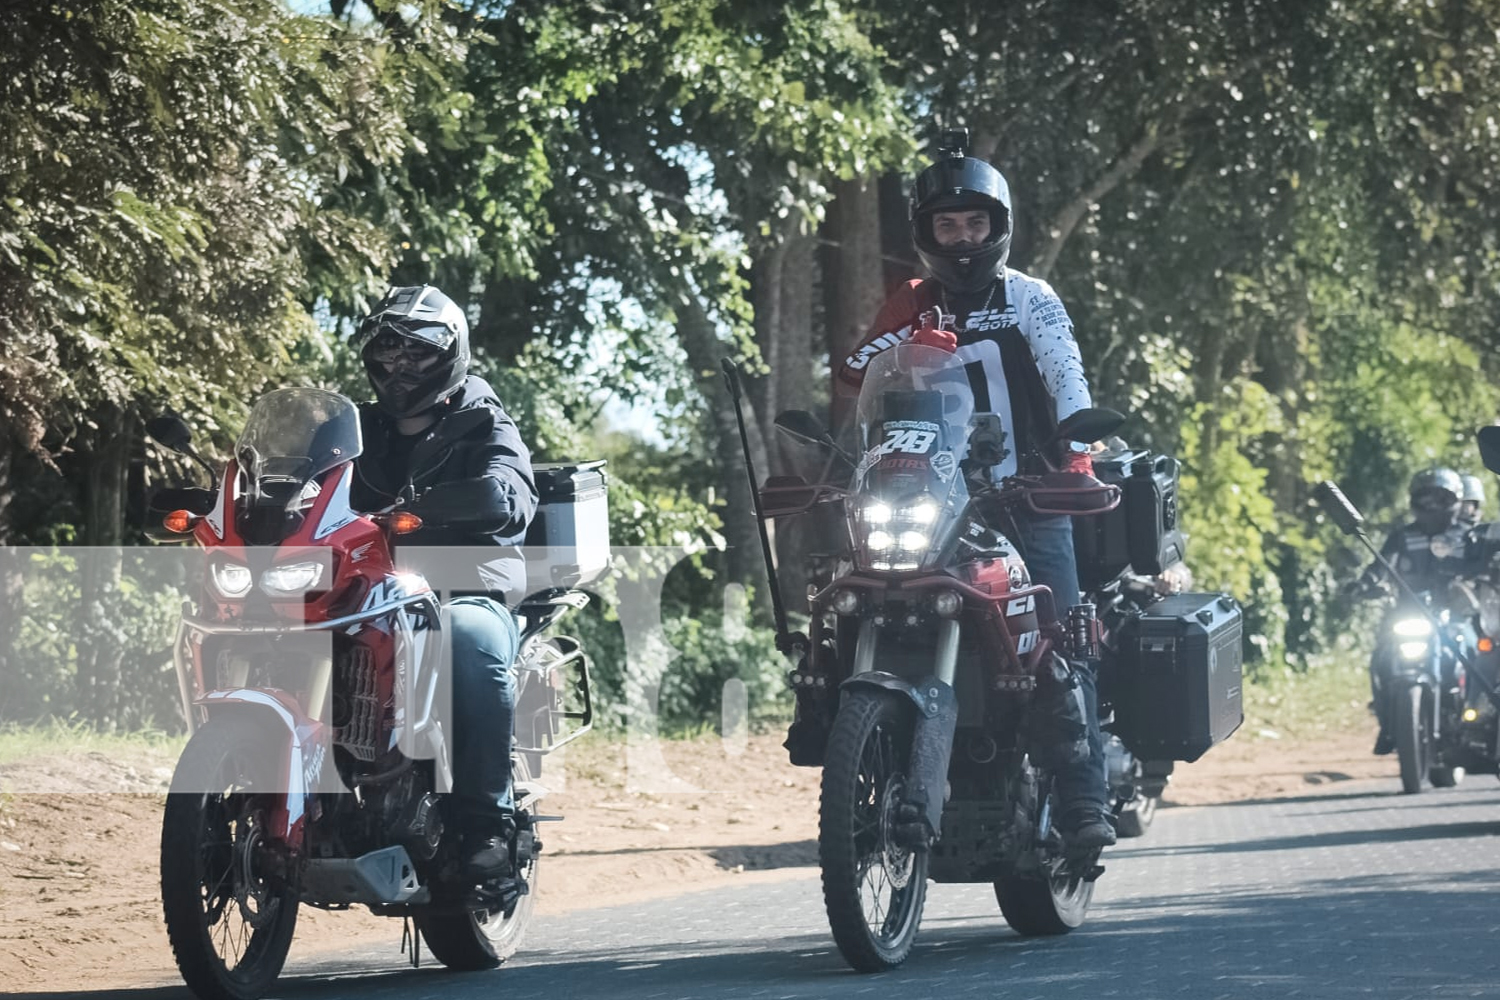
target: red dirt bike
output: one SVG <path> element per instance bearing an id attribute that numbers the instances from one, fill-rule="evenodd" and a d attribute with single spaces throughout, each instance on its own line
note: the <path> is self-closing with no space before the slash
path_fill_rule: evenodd
<path id="1" fill-rule="evenodd" d="M 1033 585 L 1012 537 L 1015 512 L 1082 514 L 1107 511 L 1119 501 L 1120 489 L 1079 475 L 1014 476 L 992 485 L 988 471 L 1004 459 L 1005 435 L 993 413 L 973 419 L 973 397 L 964 363 L 945 351 L 904 343 L 879 354 L 867 368 L 858 405 L 859 456 L 847 489 L 776 478 L 754 493 L 761 520 L 804 513 L 819 504 L 838 504 L 846 530 L 835 570 L 810 598 L 810 639 L 788 632 L 773 577 L 772 596 L 784 650 L 799 659 L 790 679 L 798 693 L 801 745 L 793 762 L 823 765 L 818 846 L 826 907 L 835 942 L 852 968 L 874 972 L 896 967 L 908 957 L 920 923 L 928 882 L 991 882 L 1006 922 L 1026 935 L 1065 934 L 1084 920 L 1099 873 L 1099 851 L 1070 852 L 1052 823 L 1058 806 L 1053 774 L 1031 707 L 1036 698 L 1077 695 L 1061 653 L 1088 655 L 1073 643 L 1096 641 L 1097 620 L 1064 619 L 1047 587 Z M 1092 441 L 1111 433 L 1124 417 L 1098 408 L 1075 413 L 1058 428 L 1058 439 Z M 794 436 L 836 447 L 814 417 L 795 411 L 777 419 Z M 739 398 L 732 365 L 725 365 L 732 394 Z"/>
<path id="2" fill-rule="evenodd" d="M 207 572 L 195 612 L 186 608 L 174 650 L 182 699 L 192 734 L 174 774 L 162 824 L 161 889 L 167 931 L 184 981 L 199 997 L 247 1000 L 263 995 L 279 976 L 293 936 L 299 903 L 340 910 L 361 903 L 377 914 L 410 919 L 438 960 L 452 969 L 473 970 L 495 967 L 518 949 L 532 913 L 541 844 L 535 826 L 541 757 L 590 728 L 588 661 L 575 639 L 540 635 L 560 615 L 589 601 L 583 592 L 561 585 L 532 594 L 514 609 L 521 628 L 513 768 L 515 820 L 510 840 L 515 878 L 475 885 L 460 879 L 456 829 L 445 821 L 445 792 L 451 785 L 445 730 L 447 653 L 439 598 L 422 576 L 396 570 L 391 541 L 421 526 L 419 518 L 398 508 L 370 515 L 350 508 L 350 488 L 361 441 L 358 410 L 346 397 L 320 389 L 283 389 L 257 401 L 217 489 L 167 489 L 152 499 L 166 531 L 192 537 L 206 552 Z M 187 426 L 171 418 L 147 429 L 169 447 L 192 454 Z"/>

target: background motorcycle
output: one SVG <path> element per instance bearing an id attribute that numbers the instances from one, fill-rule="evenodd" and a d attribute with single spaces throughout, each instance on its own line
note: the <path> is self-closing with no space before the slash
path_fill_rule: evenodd
<path id="1" fill-rule="evenodd" d="M 849 534 L 832 581 L 810 598 L 814 641 L 788 632 L 773 577 L 773 607 L 785 649 L 802 660 L 793 682 L 818 706 L 827 735 L 820 809 L 819 852 L 829 923 L 842 955 L 858 971 L 878 971 L 899 965 L 909 954 L 919 925 L 928 882 L 991 882 L 1005 920 L 1022 935 L 1064 934 L 1084 920 L 1099 873 L 1098 850 L 1069 854 L 1052 822 L 1057 806 L 1052 769 L 1038 763 L 1042 742 L 1027 736 L 1028 709 L 1039 689 L 1071 682 L 1061 651 L 1066 641 L 1048 588 L 1032 585 L 1016 547 L 996 529 L 1018 509 L 1070 514 L 1110 508 L 1120 493 L 1087 477 L 1011 478 L 990 487 L 984 474 L 1003 458 L 1004 436 L 993 414 L 971 424 L 972 398 L 964 368 L 951 354 L 907 343 L 872 360 L 858 404 L 860 437 L 865 447 L 849 489 L 782 481 L 754 494 L 769 566 L 765 518 L 805 512 L 817 504 L 839 504 Z M 1110 410 L 1085 410 L 1062 422 L 1058 439 L 1092 441 L 1110 432 L 1124 418 Z M 825 431 L 806 413 L 778 418 L 783 427 L 833 446 Z M 725 363 L 731 394 L 740 399 L 732 364 Z"/>
<path id="2" fill-rule="evenodd" d="M 1403 791 L 1415 795 L 1427 786 L 1450 787 L 1461 781 L 1469 767 L 1494 771 L 1493 747 L 1484 758 L 1472 752 L 1478 713 L 1471 713 L 1469 686 L 1477 639 L 1472 624 L 1480 608 L 1471 590 L 1458 581 L 1440 601 L 1428 591 L 1417 592 L 1371 542 L 1363 528 L 1363 517 L 1333 483 L 1324 481 L 1315 488 L 1316 499 L 1344 533 L 1356 536 L 1379 560 L 1403 594 L 1395 609 L 1383 620 L 1372 664 L 1390 734 L 1395 740 Z M 1435 552 L 1436 556 L 1453 559 L 1456 570 L 1463 553 Z M 1489 683 L 1479 678 L 1480 687 Z"/>
<path id="3" fill-rule="evenodd" d="M 154 510 L 169 508 L 160 533 L 193 538 L 206 552 L 207 572 L 196 610 L 186 608 L 175 649 L 181 696 L 192 735 L 175 771 L 163 818 L 161 888 L 168 935 L 183 979 L 200 997 L 244 1000 L 262 995 L 278 977 L 290 946 L 300 903 L 336 910 L 363 903 L 377 914 L 411 919 L 437 959 L 456 970 L 494 967 L 518 949 L 531 916 L 541 845 L 535 831 L 541 757 L 589 730 L 591 717 L 587 658 L 574 638 L 541 635 L 563 612 L 586 605 L 586 593 L 559 586 L 530 595 L 515 608 L 522 635 L 516 664 L 517 707 L 512 759 L 516 814 L 510 841 L 516 878 L 477 886 L 458 877 L 457 831 L 445 819 L 444 791 L 451 781 L 441 708 L 447 686 L 443 620 L 437 596 L 421 576 L 397 571 L 390 547 L 395 536 L 420 528 L 420 519 L 400 510 L 364 515 L 349 507 L 349 489 L 361 446 L 358 410 L 340 395 L 315 388 L 272 391 L 255 404 L 217 489 L 166 489 L 153 498 Z M 191 454 L 190 432 L 179 420 L 164 419 L 149 428 L 162 443 Z"/>

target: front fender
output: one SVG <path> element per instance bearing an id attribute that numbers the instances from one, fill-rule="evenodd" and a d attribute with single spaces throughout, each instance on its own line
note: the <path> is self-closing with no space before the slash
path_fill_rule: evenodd
<path id="1" fill-rule="evenodd" d="M 920 810 L 927 824 L 929 842 L 936 840 L 941 831 L 941 815 L 946 798 L 948 770 L 958 715 L 956 694 L 952 686 L 931 675 L 914 684 L 894 675 L 878 671 L 868 671 L 849 678 L 840 687 L 845 691 L 864 689 L 876 690 L 888 697 L 905 697 L 916 706 L 906 801 Z"/>
<path id="2" fill-rule="evenodd" d="M 268 746 L 277 750 L 280 781 L 269 792 L 282 798 L 273 811 L 270 834 L 295 847 L 301 842 L 308 798 L 317 788 L 327 750 L 323 724 L 304 715 L 290 695 L 256 689 L 233 689 L 213 692 L 197 700 L 195 705 L 204 709 L 209 720 L 219 717 L 234 716 L 253 718 L 268 733 Z"/>

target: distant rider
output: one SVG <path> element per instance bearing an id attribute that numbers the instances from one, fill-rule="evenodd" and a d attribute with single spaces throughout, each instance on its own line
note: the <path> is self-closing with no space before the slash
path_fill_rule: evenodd
<path id="1" fill-rule="evenodd" d="M 1389 534 L 1380 554 L 1391 563 L 1415 591 L 1444 595 L 1465 552 L 1466 525 L 1459 522 L 1460 502 L 1464 489 L 1460 475 L 1450 468 L 1437 467 L 1418 472 L 1409 483 L 1409 497 L 1412 520 Z M 1373 701 L 1380 727 L 1373 753 L 1384 755 L 1396 750 L 1391 721 L 1383 692 L 1388 678 L 1382 676 L 1382 666 L 1390 660 L 1384 654 L 1390 628 L 1382 626 L 1370 667 Z M 1388 595 L 1393 585 L 1382 563 L 1374 561 L 1345 590 L 1354 597 L 1368 599 Z"/>

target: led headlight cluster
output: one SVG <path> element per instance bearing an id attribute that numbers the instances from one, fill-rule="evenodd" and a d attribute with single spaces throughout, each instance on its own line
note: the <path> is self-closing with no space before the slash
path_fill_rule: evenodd
<path id="1" fill-rule="evenodd" d="M 1423 658 L 1428 653 L 1428 638 L 1433 631 L 1431 623 L 1424 618 L 1407 618 L 1396 621 L 1392 626 L 1393 633 L 1401 640 L 1398 644 L 1399 655 L 1404 659 L 1415 660 Z"/>
<path id="2" fill-rule="evenodd" d="M 866 504 L 860 512 L 860 529 L 864 534 L 865 546 L 872 559 L 872 568 L 876 570 L 916 570 L 932 545 L 931 531 L 939 511 L 938 503 L 925 498 L 908 506 L 894 508 L 887 504 L 877 501 Z"/>
<path id="3" fill-rule="evenodd" d="M 314 589 L 320 583 L 324 570 L 324 563 L 316 561 L 304 561 L 273 566 L 262 573 L 260 580 L 260 588 L 271 597 L 295 596 Z M 252 571 L 246 565 L 222 560 L 211 563 L 211 578 L 215 589 L 224 597 L 234 599 L 244 597 L 255 583 Z"/>

